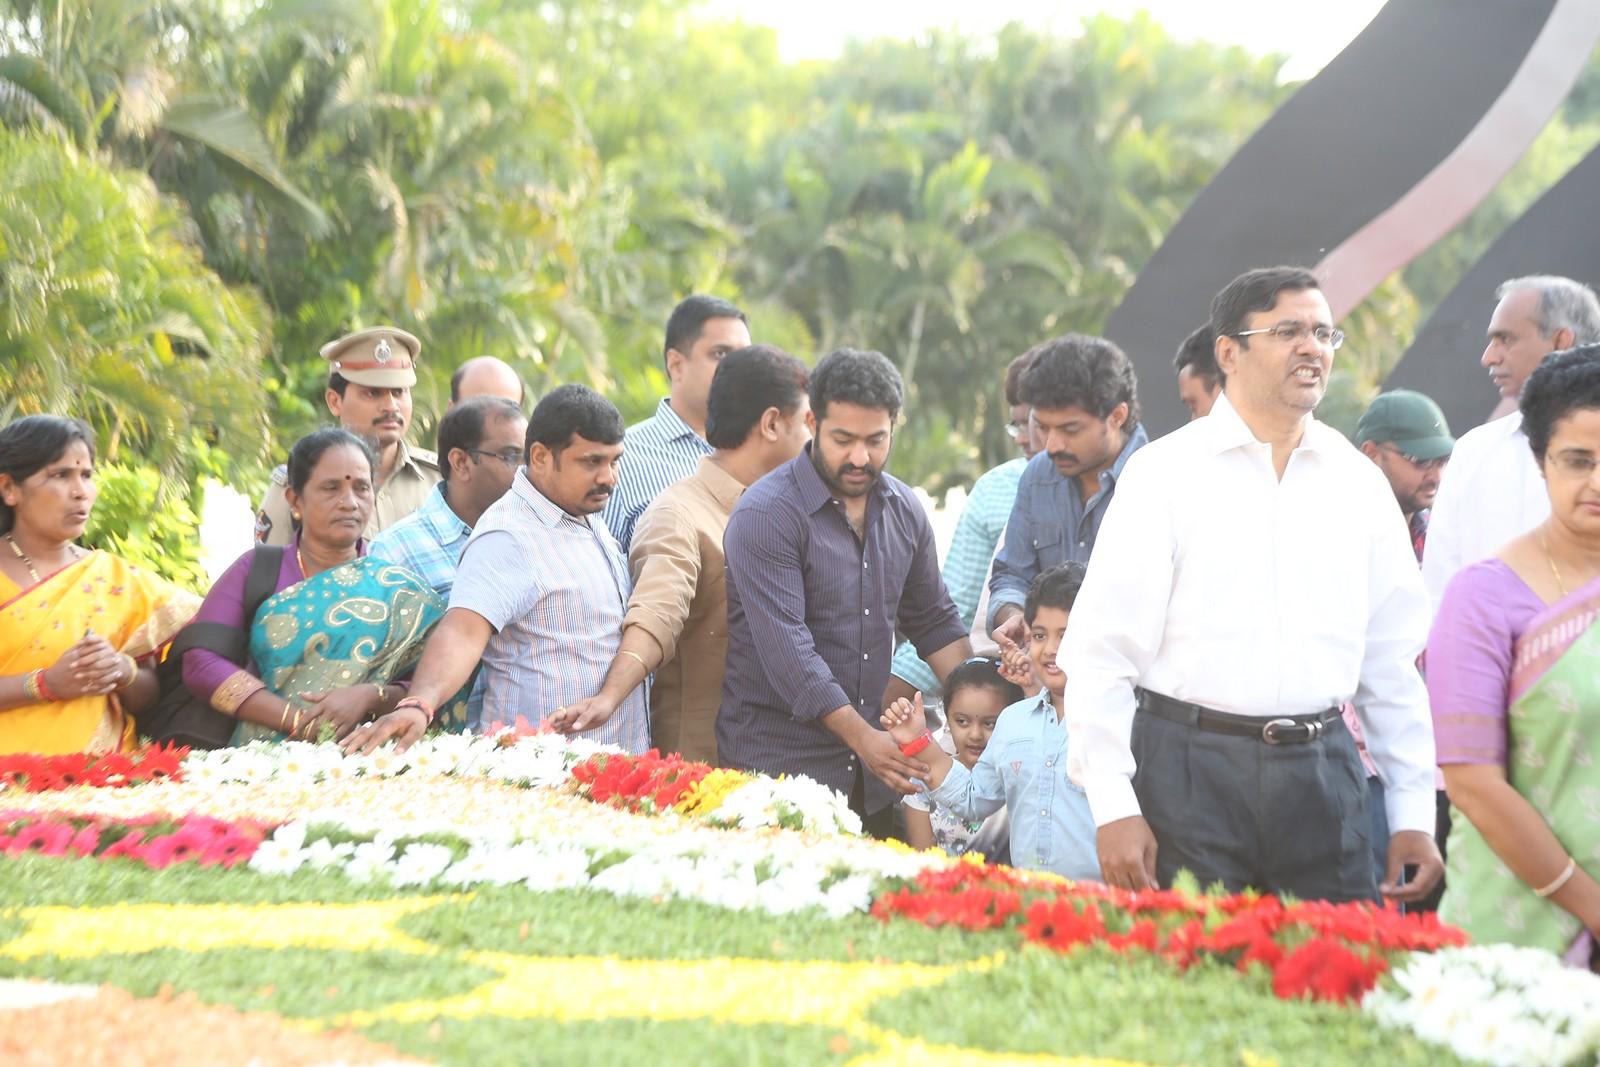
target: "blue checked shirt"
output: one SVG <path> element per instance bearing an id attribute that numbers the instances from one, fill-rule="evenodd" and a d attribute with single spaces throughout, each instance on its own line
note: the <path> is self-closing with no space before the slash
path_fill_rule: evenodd
<path id="1" fill-rule="evenodd" d="M 701 457 L 712 454 L 713 448 L 685 422 L 670 405 L 670 397 L 659 402 L 656 414 L 626 429 L 624 440 L 624 453 L 615 487 L 603 513 L 604 520 L 626 555 L 636 523 L 645 510 L 664 489 L 696 472 Z"/>
<path id="2" fill-rule="evenodd" d="M 448 601 L 456 576 L 458 564 L 473 530 L 451 510 L 446 500 L 444 482 L 436 485 L 418 510 L 374 537 L 369 544 L 369 555 L 404 567 L 418 576 Z M 479 672 L 467 701 L 467 726 L 472 729 L 480 727 L 484 687 L 483 674 Z"/>
<path id="3" fill-rule="evenodd" d="M 445 485 L 441 483 L 435 487 L 417 511 L 374 537 L 369 545 L 369 555 L 408 568 L 448 600 L 460 559 L 473 530 L 451 510 L 444 495 Z"/>
<path id="4" fill-rule="evenodd" d="M 1050 871 L 1073 880 L 1101 881 L 1095 825 L 1084 791 L 1066 776 L 1068 730 L 1046 691 L 1004 709 L 984 752 L 971 770 L 954 760 L 939 787 L 924 794 L 965 820 L 979 821 L 1004 807 L 1008 810 L 1011 865 L 1021 868 Z"/>
<path id="5" fill-rule="evenodd" d="M 941 575 L 966 629 L 971 630 L 986 576 L 1013 507 L 1026 459 L 1018 456 L 986 472 L 978 478 L 964 505 L 941 570 Z M 917 655 L 914 646 L 907 640 L 897 648 L 891 667 L 891 673 L 916 687 L 931 699 L 939 693 L 939 683 L 933 672 Z"/>
<path id="6" fill-rule="evenodd" d="M 482 616 L 494 629 L 483 654 L 484 720 L 512 724 L 519 715 L 536 725 L 557 708 L 597 693 L 621 642 L 622 626 L 631 586 L 627 562 L 598 515 L 573 516 L 535 489 L 522 467 L 507 494 L 490 506 L 479 520 L 463 554 L 450 601 L 451 609 L 464 608 Z M 584 736 L 641 754 L 649 748 L 648 687 L 643 684 L 628 695 L 610 720 Z"/>
<path id="7" fill-rule="evenodd" d="M 1111 468 L 1100 474 L 1098 491 L 1086 501 L 1081 499 L 1079 483 L 1060 474 L 1048 454 L 1040 451 L 1025 466 L 1002 546 L 994 561 L 986 625 L 992 632 L 999 607 L 1010 603 L 1021 609 L 1030 585 L 1040 573 L 1067 562 L 1089 562 L 1101 522 L 1113 498 L 1117 481 L 1129 457 L 1149 440 L 1143 425 L 1137 423 Z"/>

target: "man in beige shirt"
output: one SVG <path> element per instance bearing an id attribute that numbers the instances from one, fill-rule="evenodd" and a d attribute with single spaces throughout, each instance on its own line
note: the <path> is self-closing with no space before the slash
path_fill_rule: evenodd
<path id="1" fill-rule="evenodd" d="M 771 346 L 759 345 L 736 350 L 723 358 L 711 383 L 707 406 L 706 440 L 715 448 L 694 473 L 664 490 L 642 515 L 634 531 L 628 556 L 635 585 L 625 614 L 622 643 L 596 695 L 559 710 L 547 720 L 557 729 L 571 734 L 592 729 L 608 720 L 626 697 L 653 671 L 656 677 L 651 694 L 651 743 L 665 753 L 676 752 L 695 760 L 716 763 L 715 723 L 720 704 L 727 640 L 725 566 L 722 543 L 729 516 L 747 486 L 800 453 L 810 438 L 807 369 L 799 360 Z"/>
<path id="2" fill-rule="evenodd" d="M 417 381 L 415 366 L 421 343 L 408 332 L 391 327 L 376 327 L 347 335 L 322 347 L 319 354 L 331 365 L 325 403 L 341 425 L 369 441 L 378 455 L 375 505 L 365 533 L 369 538 L 416 511 L 442 479 L 435 453 L 407 446 L 403 438 L 412 418 L 412 388 Z M 288 544 L 296 522 L 283 491 L 287 483 L 286 466 L 275 469 L 256 519 L 255 536 L 258 542 L 274 545 Z"/>

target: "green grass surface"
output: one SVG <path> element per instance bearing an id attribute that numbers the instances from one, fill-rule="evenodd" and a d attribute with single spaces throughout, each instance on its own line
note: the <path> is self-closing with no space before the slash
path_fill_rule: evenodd
<path id="1" fill-rule="evenodd" d="M 532 956 L 611 956 L 634 960 L 734 957 L 779 961 L 961 963 L 1005 951 L 1004 963 L 988 971 L 965 971 L 931 987 L 887 993 L 865 1011 L 870 1023 L 932 1042 L 999 1051 L 1109 1056 L 1146 1064 L 1311 1067 L 1380 1062 L 1387 1067 L 1451 1067 L 1458 1062 L 1445 1051 L 1378 1028 L 1358 1011 L 1277 1000 L 1262 973 L 1242 976 L 1216 965 L 1181 973 L 1148 956 L 1118 957 L 1102 949 L 1066 956 L 1018 946 L 1013 935 L 926 929 L 911 922 L 737 913 L 694 903 L 621 900 L 593 892 L 532 893 L 519 887 L 486 887 L 406 916 L 394 928 L 439 949 L 437 955 L 310 949 L 229 948 L 193 953 L 161 950 L 73 959 L 44 956 L 21 961 L 0 956 L 0 975 L 111 983 L 148 996 L 166 984 L 211 1002 L 317 1020 L 400 1001 L 431 1000 L 462 994 L 500 976 L 498 970 L 466 957 L 477 950 Z M 628 1018 L 568 1023 L 487 1016 L 469 1020 L 379 1021 L 362 1032 L 406 1053 L 448 1064 L 647 1062 L 685 1065 L 829 1063 L 868 1051 L 859 1039 L 827 1026 L 723 1025 L 697 1020 L 667 1022 Z M 287 878 L 183 866 L 155 872 L 127 861 L 0 858 L 0 945 L 26 930 L 19 909 L 41 905 L 103 906 L 118 903 L 353 903 L 415 894 L 353 884 L 336 875 L 303 872 Z M 758 996 L 782 998 L 782 988 L 756 992 Z"/>

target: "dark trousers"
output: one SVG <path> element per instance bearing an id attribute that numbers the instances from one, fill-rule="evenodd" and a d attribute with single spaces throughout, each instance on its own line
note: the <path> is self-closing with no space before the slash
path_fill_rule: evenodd
<path id="1" fill-rule="evenodd" d="M 1304 743 L 1268 745 L 1257 737 L 1222 734 L 1167 720 L 1142 711 L 1135 715 L 1131 742 L 1138 769 L 1132 781 L 1141 807 L 1158 843 L 1157 879 L 1166 888 L 1180 869 L 1190 871 L 1205 888 L 1219 882 L 1230 893 L 1248 888 L 1305 899 L 1344 901 L 1376 899 L 1365 774 L 1352 738 L 1340 720 L 1328 724 L 1318 739 Z"/>
<path id="2" fill-rule="evenodd" d="M 892 804 L 871 814 L 865 810 L 866 800 L 865 775 L 870 773 L 858 762 L 856 768 L 856 775 L 848 800 L 849 806 L 862 820 L 863 832 L 874 839 L 883 840 L 891 839 L 904 840 L 904 834 L 897 831 L 897 820 L 898 804 Z"/>

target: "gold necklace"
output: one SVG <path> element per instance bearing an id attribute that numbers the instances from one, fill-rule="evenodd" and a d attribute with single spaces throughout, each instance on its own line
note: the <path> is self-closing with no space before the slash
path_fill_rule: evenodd
<path id="1" fill-rule="evenodd" d="M 17 543 L 11 533 L 5 533 L 5 538 L 16 558 L 22 562 L 33 583 L 37 586 L 41 579 L 32 561 L 23 551 Z"/>
<path id="2" fill-rule="evenodd" d="M 1549 548 L 1547 532 L 1541 531 L 1541 545 L 1563 600 L 1567 598 L 1569 593 L 1562 579 L 1557 565 Z"/>
<path id="3" fill-rule="evenodd" d="M 302 580 L 311 576 L 306 568 L 300 547 L 297 543 L 295 551 L 296 561 L 302 575 Z"/>

